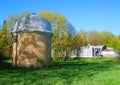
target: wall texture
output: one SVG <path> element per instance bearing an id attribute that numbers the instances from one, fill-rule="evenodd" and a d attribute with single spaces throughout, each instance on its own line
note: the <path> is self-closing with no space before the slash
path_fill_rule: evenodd
<path id="1" fill-rule="evenodd" d="M 18 39 L 17 43 L 14 43 L 13 46 L 13 65 L 16 66 L 34 67 L 38 67 L 46 65 L 47 66 L 49 66 L 52 59 L 51 58 L 51 36 L 49 35 L 34 33 L 18 33 Z"/>

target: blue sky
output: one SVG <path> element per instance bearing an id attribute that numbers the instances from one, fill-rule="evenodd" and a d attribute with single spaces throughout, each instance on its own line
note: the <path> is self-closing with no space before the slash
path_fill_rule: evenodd
<path id="1" fill-rule="evenodd" d="M 2 25 L 3 21 L 9 17 L 9 15 L 14 14 L 19 14 L 22 12 L 27 10 L 28 11 L 32 13 L 38 13 L 43 10 L 54 11 L 61 14 L 65 16 L 69 22 L 73 24 L 77 32 L 78 31 L 82 29 L 86 31 L 94 31 L 92 30 L 99 31 L 107 31 L 111 32 L 116 35 L 120 35 L 120 30 L 119 32 L 120 26 L 120 0 L 0 0 L 0 27 L 2 27 Z"/>

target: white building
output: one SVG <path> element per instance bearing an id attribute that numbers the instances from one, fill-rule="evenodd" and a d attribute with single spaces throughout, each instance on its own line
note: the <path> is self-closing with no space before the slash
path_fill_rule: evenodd
<path id="1" fill-rule="evenodd" d="M 81 47 L 80 46 L 79 53 L 79 57 L 95 57 L 106 47 L 103 45 L 95 46 L 89 45 Z"/>
<path id="2" fill-rule="evenodd" d="M 88 46 L 79 47 L 81 48 L 77 50 L 79 50 L 78 53 L 79 54 L 78 57 L 97 57 L 99 55 L 105 57 L 113 57 L 118 56 L 118 51 L 112 48 L 104 46 L 104 45 L 93 46 L 91 45 L 86 45 Z"/>
<path id="3" fill-rule="evenodd" d="M 112 48 L 107 47 L 105 50 L 101 51 L 101 53 L 100 54 L 105 57 L 112 57 L 119 56 L 118 53 L 118 51 Z"/>

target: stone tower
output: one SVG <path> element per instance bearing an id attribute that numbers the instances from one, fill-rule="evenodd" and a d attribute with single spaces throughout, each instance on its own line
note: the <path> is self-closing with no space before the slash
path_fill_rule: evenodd
<path id="1" fill-rule="evenodd" d="M 13 46 L 13 58 L 12 56 L 13 65 L 15 66 L 32 67 L 30 66 L 36 67 L 45 66 L 43 65 L 49 66 L 51 63 L 52 58 L 51 57 L 51 39 L 52 35 L 51 26 L 49 22 L 44 18 L 38 15 L 34 14 L 29 14 L 26 16 L 21 17 L 19 20 L 17 20 L 13 28 L 12 34 L 13 34 L 14 41 Z"/>

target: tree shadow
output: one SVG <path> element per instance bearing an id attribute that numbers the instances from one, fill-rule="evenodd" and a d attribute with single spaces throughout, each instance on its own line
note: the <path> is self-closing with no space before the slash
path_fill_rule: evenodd
<path id="1" fill-rule="evenodd" d="M 95 62 L 82 61 L 82 62 L 78 60 L 76 63 L 74 60 L 70 60 L 72 61 L 61 61 L 54 63 L 56 64 L 50 67 L 34 68 L 30 67 L 32 68 L 18 67 L 12 67 L 12 64 L 11 63 L 3 62 L 3 64 L 1 68 L 0 66 L 0 70 L 3 75 L 4 73 L 4 76 L 14 77 L 22 79 L 21 78 L 25 79 L 23 78 L 29 79 L 29 81 L 35 80 L 33 81 L 38 82 L 42 81 L 41 82 L 43 81 L 41 80 L 46 81 L 51 78 L 57 78 L 65 80 L 66 83 L 69 84 L 73 82 L 73 78 L 77 78 L 79 79 L 86 78 L 91 79 L 92 77 L 93 76 L 99 73 L 100 72 L 108 71 L 114 66 L 114 62 L 111 60 L 103 60 L 100 62 L 95 61 Z M 53 81 L 49 81 L 49 83 L 51 82 Z M 7 71 L 7 75 L 6 73 Z"/>
<path id="2" fill-rule="evenodd" d="M 59 69 L 64 69 L 65 68 L 67 70 L 73 70 L 74 68 L 79 69 L 79 71 L 85 70 L 90 71 L 102 71 L 109 70 L 109 68 L 110 68 L 114 65 L 112 60 L 105 61 L 99 62 L 86 62 L 88 61 L 80 62 L 74 62 L 74 60 L 72 61 L 66 61 L 68 62 L 64 61 L 60 61 L 55 63 L 55 65 L 48 67 L 39 67 L 41 68 L 37 67 L 39 68 L 29 67 L 13 67 L 11 62 L 6 62 L 2 61 L 0 64 L 0 70 L 6 70 L 11 69 L 12 70 L 17 69 L 15 70 L 20 69 L 25 69 L 23 70 L 28 69 L 30 69 L 28 71 L 31 69 L 37 70 L 40 69 L 46 69 L 50 70 L 54 69 L 52 70 Z"/>
<path id="3" fill-rule="evenodd" d="M 92 71 L 92 70 L 95 71 L 107 70 L 113 66 L 114 65 L 112 60 L 106 60 L 108 61 L 94 62 L 86 62 L 88 61 L 80 62 L 76 62 L 72 61 L 68 62 L 70 61 L 66 62 L 62 61 L 64 62 L 57 62 L 57 66 L 55 67 L 60 68 L 71 68 L 71 69 L 76 67 L 77 68 L 82 67 L 84 69 Z"/>
<path id="4" fill-rule="evenodd" d="M 114 67 L 113 61 L 111 60 L 107 60 L 109 61 L 94 62 L 86 62 L 88 61 L 84 62 L 80 62 L 78 63 L 77 61 L 77 63 L 73 61 L 72 63 L 72 61 L 68 62 L 57 62 L 57 64 L 54 68 L 53 66 L 53 69 L 65 69 L 65 71 L 69 71 L 65 73 L 69 74 L 76 74 L 77 77 L 78 74 L 76 73 L 83 73 L 84 75 L 84 71 L 85 72 L 89 73 L 87 74 L 92 73 L 92 76 L 94 72 L 96 75 L 96 73 L 110 70 L 112 67 L 113 65 Z M 72 73 L 73 72 L 75 73 Z"/>
<path id="5" fill-rule="evenodd" d="M 0 70 L 13 69 L 12 67 L 12 63 L 10 62 L 5 62 L 5 60 L 2 60 L 0 63 Z"/>

